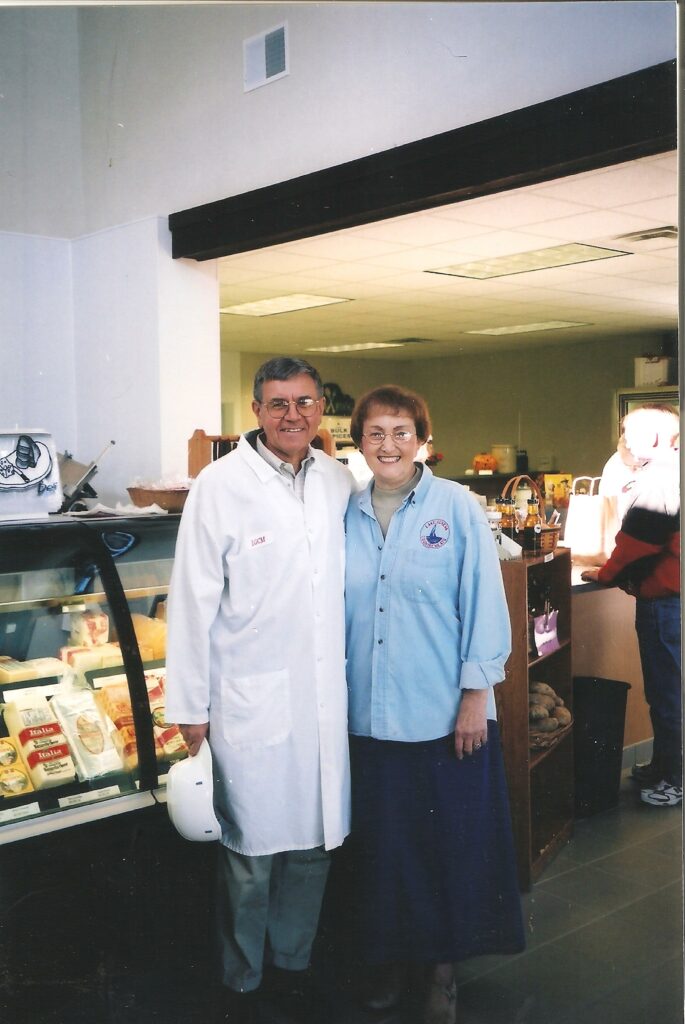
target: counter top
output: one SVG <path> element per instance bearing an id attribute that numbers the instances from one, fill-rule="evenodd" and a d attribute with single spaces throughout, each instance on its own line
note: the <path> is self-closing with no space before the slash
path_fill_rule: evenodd
<path id="1" fill-rule="evenodd" d="M 588 566 L 572 565 L 571 574 L 571 588 L 573 593 L 580 592 L 587 592 L 610 589 L 603 586 L 597 582 L 581 580 L 581 574 Z"/>

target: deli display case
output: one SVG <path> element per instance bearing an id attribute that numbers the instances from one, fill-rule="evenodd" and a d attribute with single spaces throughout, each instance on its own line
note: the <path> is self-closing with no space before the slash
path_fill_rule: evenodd
<path id="1" fill-rule="evenodd" d="M 0 529 L 0 845 L 163 803 L 165 775 L 171 762 L 188 754 L 178 727 L 164 721 L 166 625 L 165 614 L 179 515 L 83 518 L 55 515 L 31 522 L 3 521 Z"/>

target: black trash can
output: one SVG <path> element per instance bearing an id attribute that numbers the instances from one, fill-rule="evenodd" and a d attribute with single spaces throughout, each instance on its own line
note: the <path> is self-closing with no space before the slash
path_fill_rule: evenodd
<path id="1" fill-rule="evenodd" d="M 617 680 L 581 676 L 573 678 L 575 809 L 577 817 L 586 817 L 616 806 L 619 798 L 626 705 L 630 684 Z"/>

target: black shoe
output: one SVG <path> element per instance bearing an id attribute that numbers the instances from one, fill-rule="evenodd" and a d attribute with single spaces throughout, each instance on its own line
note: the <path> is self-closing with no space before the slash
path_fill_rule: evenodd
<path id="1" fill-rule="evenodd" d="M 263 987 L 266 1007 L 272 1006 L 289 1021 L 299 1024 L 320 1024 L 332 1015 L 325 995 L 315 986 L 310 969 L 296 971 L 270 966 L 265 968 Z"/>
<path id="2" fill-rule="evenodd" d="M 241 993 L 222 985 L 217 985 L 212 994 L 212 1009 L 211 1018 L 212 1024 L 259 1024 L 261 1018 L 259 1014 L 259 1005 L 260 993 L 256 991 Z"/>
<path id="3" fill-rule="evenodd" d="M 662 771 L 660 765 L 654 761 L 649 762 L 634 764 L 631 770 L 631 778 L 641 786 L 646 787 L 655 785 L 662 780 Z"/>

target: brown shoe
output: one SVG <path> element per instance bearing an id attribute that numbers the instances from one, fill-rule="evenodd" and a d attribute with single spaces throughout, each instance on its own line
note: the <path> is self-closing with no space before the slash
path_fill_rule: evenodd
<path id="1" fill-rule="evenodd" d="M 395 1006 L 399 1003 L 402 992 L 402 979 L 399 965 L 392 963 L 375 966 L 369 969 L 368 977 L 362 993 L 361 1002 L 366 1009 L 377 1011 L 387 1010 Z"/>
<path id="2" fill-rule="evenodd" d="M 421 1024 L 456 1024 L 457 1016 L 457 988 L 452 965 L 437 965 L 429 982 L 423 1009 Z"/>

